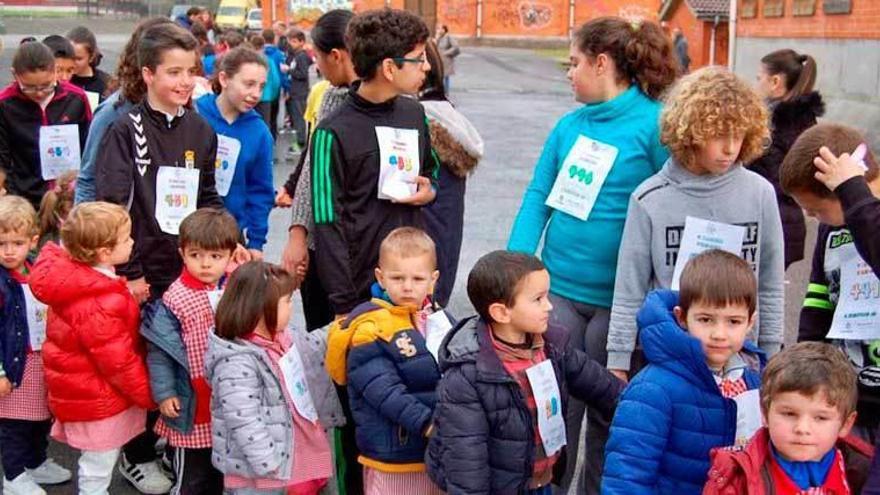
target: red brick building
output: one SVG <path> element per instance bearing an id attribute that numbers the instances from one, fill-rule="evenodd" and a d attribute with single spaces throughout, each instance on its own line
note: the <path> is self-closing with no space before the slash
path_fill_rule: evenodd
<path id="1" fill-rule="evenodd" d="M 726 65 L 728 60 L 728 47 L 729 29 L 728 20 L 730 8 L 730 0 L 664 0 L 660 8 L 658 19 L 671 28 L 679 28 L 688 41 L 688 50 L 691 61 L 690 70 L 707 65 Z"/>

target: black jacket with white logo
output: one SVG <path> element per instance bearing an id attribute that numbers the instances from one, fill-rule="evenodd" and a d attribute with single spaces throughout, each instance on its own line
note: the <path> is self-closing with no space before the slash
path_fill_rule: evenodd
<path id="1" fill-rule="evenodd" d="M 182 262 L 178 252 L 177 236 L 163 232 L 155 217 L 157 186 L 157 173 L 160 166 L 196 168 L 200 170 L 199 188 L 197 206 L 223 208 L 223 203 L 216 190 L 214 173 L 217 144 L 217 137 L 210 125 L 193 110 L 184 110 L 169 121 L 167 114 L 153 109 L 144 101 L 119 117 L 110 127 L 102 139 L 96 162 L 96 179 L 97 199 L 128 206 L 132 220 L 132 235 L 134 246 L 130 260 L 127 264 L 118 268 L 118 273 L 131 280 L 144 277 L 153 288 L 153 296 L 158 295 L 180 275 Z"/>

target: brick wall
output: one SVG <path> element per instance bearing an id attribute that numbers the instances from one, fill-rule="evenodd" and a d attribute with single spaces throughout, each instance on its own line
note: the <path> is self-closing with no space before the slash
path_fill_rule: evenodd
<path id="1" fill-rule="evenodd" d="M 793 16 L 794 0 L 784 0 L 784 17 L 764 18 L 764 5 L 767 0 L 757 0 L 756 16 L 752 18 L 743 18 L 740 14 L 737 29 L 737 36 L 750 37 L 784 38 L 865 39 L 880 39 L 880 0 L 851 0 L 852 6 L 851 14 L 826 15 L 823 11 L 823 0 L 815 0 L 815 13 L 811 16 Z M 742 0 L 738 0 L 742 11 Z"/>

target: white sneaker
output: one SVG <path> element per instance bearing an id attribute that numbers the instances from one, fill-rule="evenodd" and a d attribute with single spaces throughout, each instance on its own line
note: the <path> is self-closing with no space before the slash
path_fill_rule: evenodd
<path id="1" fill-rule="evenodd" d="M 3 495 L 46 495 L 46 493 L 33 479 L 30 474 L 26 471 L 11 481 L 4 478 L 3 491 Z"/>
<path id="2" fill-rule="evenodd" d="M 146 495 L 162 495 L 168 493 L 173 486 L 172 481 L 165 476 L 158 465 L 156 461 L 139 464 L 129 463 L 124 454 L 122 454 L 118 470 L 137 490 Z"/>
<path id="3" fill-rule="evenodd" d="M 27 471 L 35 482 L 39 484 L 53 485 L 68 482 L 72 477 L 72 472 L 57 464 L 52 458 L 48 458 L 44 463 L 35 469 Z"/>

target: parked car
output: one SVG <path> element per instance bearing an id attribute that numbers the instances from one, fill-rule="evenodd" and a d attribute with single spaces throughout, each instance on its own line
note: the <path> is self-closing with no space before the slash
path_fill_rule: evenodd
<path id="1" fill-rule="evenodd" d="M 248 32 L 258 32 L 263 29 L 262 20 L 262 8 L 254 8 L 249 11 L 247 15 L 246 28 Z"/>

